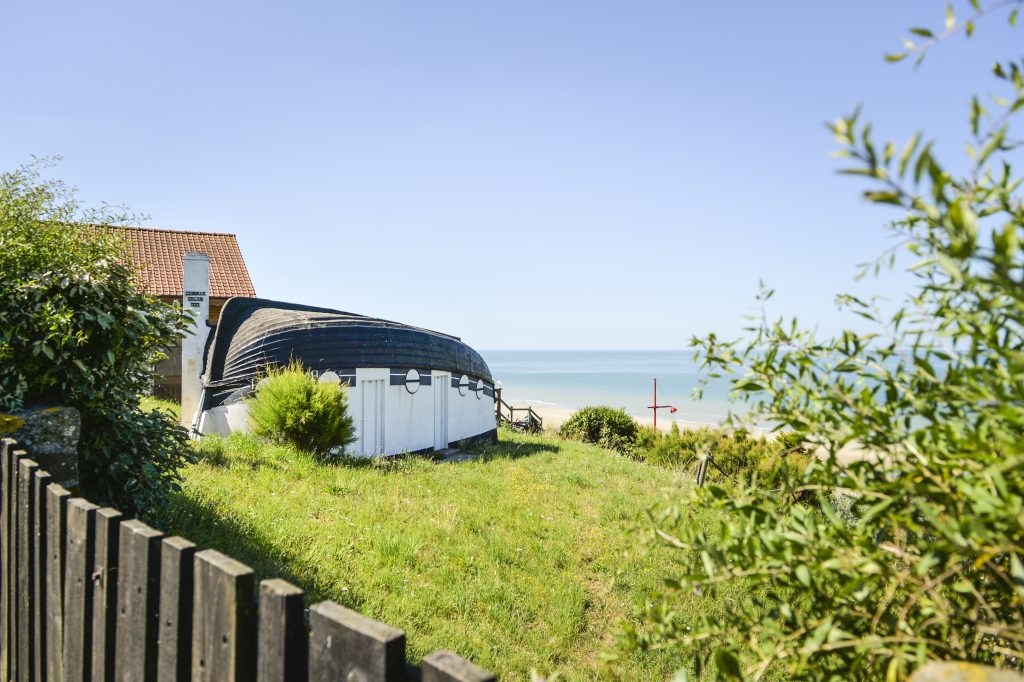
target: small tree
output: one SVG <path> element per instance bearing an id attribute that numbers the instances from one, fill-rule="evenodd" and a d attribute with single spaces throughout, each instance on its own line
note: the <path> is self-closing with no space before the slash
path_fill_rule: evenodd
<path id="1" fill-rule="evenodd" d="M 787 427 L 825 454 L 804 470 L 788 470 L 781 490 L 711 485 L 657 507 L 651 514 L 653 537 L 679 550 L 683 569 L 667 580 L 669 592 L 645 612 L 640 625 L 626 630 L 625 647 L 683 646 L 695 653 L 694 673 L 729 678 L 843 679 L 901 679 L 928 659 L 964 659 L 1017 669 L 1024 667 L 1024 339 L 1024 216 L 1019 179 L 1010 168 L 1010 121 L 1024 106 L 1024 72 L 1018 63 L 997 64 L 993 72 L 1009 92 L 990 108 L 974 98 L 970 115 L 970 172 L 959 178 L 945 168 L 918 134 L 903 145 L 876 145 L 856 114 L 838 121 L 832 129 L 852 167 L 841 171 L 871 180 L 868 200 L 898 207 L 902 215 L 891 226 L 914 261 L 915 288 L 894 315 L 883 315 L 874 302 L 842 296 L 839 303 L 878 326 L 878 333 L 849 332 L 822 341 L 793 321 L 756 322 L 745 342 L 723 342 L 712 335 L 694 342 L 711 376 L 730 375 L 734 395 L 748 403 L 750 420 L 765 420 Z M 714 619 L 682 623 L 675 617 L 671 604 L 680 594 L 695 591 L 727 605 Z M 971 36 L 975 20 L 987 11 L 974 1 L 975 15 L 959 22 L 949 9 L 943 32 L 911 29 L 926 42 L 909 50 L 920 59 L 934 42 L 961 29 Z M 860 443 L 872 455 L 844 466 L 835 455 L 849 443 Z M 711 507 L 721 514 L 714 528 L 698 523 L 694 511 Z M 897 262 L 894 250 L 867 268 L 873 272 Z M 1022 3 L 997 1 L 990 9 Z"/>
<path id="2" fill-rule="evenodd" d="M 628 450 L 635 444 L 639 434 L 639 427 L 635 419 L 622 408 L 618 409 L 606 406 L 587 406 L 576 411 L 559 427 L 559 435 L 565 438 L 598 444 L 608 448 L 624 452 Z"/>
<path id="3" fill-rule="evenodd" d="M 0 411 L 14 410 L 30 404 L 60 404 L 79 408 L 83 422 L 79 448 L 79 471 L 83 492 L 93 499 L 141 514 L 151 514 L 162 508 L 168 491 L 178 486 L 177 470 L 186 457 L 186 433 L 161 413 L 148 413 L 139 408 L 140 397 L 153 385 L 152 365 L 164 348 L 178 343 L 185 321 L 180 309 L 138 291 L 131 271 L 123 261 L 123 245 L 103 225 L 115 224 L 126 218 L 107 207 L 86 211 L 75 201 L 74 192 L 61 183 L 41 179 L 39 162 L 0 175 Z"/>
<path id="4" fill-rule="evenodd" d="M 355 426 L 348 410 L 348 400 L 345 385 L 318 382 L 296 361 L 284 367 L 269 368 L 265 377 L 258 385 L 255 396 L 248 401 L 249 417 L 255 435 L 290 444 L 299 449 L 323 457 L 335 448 L 344 448 L 355 441 Z"/>

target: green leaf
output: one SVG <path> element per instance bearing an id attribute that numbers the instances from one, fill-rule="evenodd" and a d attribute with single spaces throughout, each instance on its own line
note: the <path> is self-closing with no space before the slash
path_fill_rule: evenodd
<path id="1" fill-rule="evenodd" d="M 927 38 L 933 38 L 934 34 L 927 28 L 916 27 L 910 29 L 910 32 L 916 35 Z"/>
<path id="2" fill-rule="evenodd" d="M 745 380 L 734 384 L 733 389 L 737 391 L 752 392 L 765 391 L 764 386 L 756 381 L 752 380 Z"/>
<path id="3" fill-rule="evenodd" d="M 1019 596 L 1024 596 L 1024 564 L 1017 554 L 1011 554 L 1010 558 L 1011 564 L 1011 575 L 1015 586 L 1015 590 Z"/>
<path id="4" fill-rule="evenodd" d="M 973 587 L 969 582 L 964 580 L 960 580 L 952 584 L 951 587 L 955 592 L 963 594 L 968 594 L 973 591 Z"/>
<path id="5" fill-rule="evenodd" d="M 807 566 L 802 563 L 795 568 L 795 575 L 800 583 L 807 587 L 811 587 L 811 577 L 810 572 Z"/>
<path id="6" fill-rule="evenodd" d="M 945 18 L 944 25 L 946 31 L 951 31 L 954 27 L 956 23 L 956 19 L 952 4 L 947 4 L 945 11 Z"/>
<path id="7" fill-rule="evenodd" d="M 903 205 L 899 193 L 890 192 L 866 191 L 864 195 L 866 199 L 872 202 L 896 205 Z"/>
<path id="8" fill-rule="evenodd" d="M 907 165 L 917 147 L 920 142 L 921 136 L 919 132 L 913 135 L 904 147 L 901 153 L 899 161 L 899 176 L 903 177 L 906 171 Z"/>
<path id="9" fill-rule="evenodd" d="M 742 679 L 742 674 L 739 662 L 734 653 L 726 649 L 717 649 L 714 654 L 714 661 L 719 673 L 726 678 L 735 679 Z"/>
<path id="10" fill-rule="evenodd" d="M 899 62 L 905 59 L 909 55 L 906 53 L 891 53 L 884 55 L 885 60 L 891 63 Z"/>

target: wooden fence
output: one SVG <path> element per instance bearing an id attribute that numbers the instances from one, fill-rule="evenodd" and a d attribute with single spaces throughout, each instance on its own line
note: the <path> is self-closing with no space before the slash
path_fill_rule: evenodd
<path id="1" fill-rule="evenodd" d="M 137 520 L 127 520 L 115 509 L 101 508 L 61 487 L 10 439 L 0 440 L 0 679 L 21 682 L 141 681 L 145 680 L 370 682 L 420 679 L 424 682 L 483 682 L 494 679 L 493 675 L 452 653 L 441 650 L 425 658 L 419 671 L 406 665 L 404 633 L 327 600 L 310 606 L 307 625 L 302 590 L 278 578 L 260 582 L 257 598 L 252 569 L 216 551 L 199 549 L 185 538 L 169 537 Z"/>

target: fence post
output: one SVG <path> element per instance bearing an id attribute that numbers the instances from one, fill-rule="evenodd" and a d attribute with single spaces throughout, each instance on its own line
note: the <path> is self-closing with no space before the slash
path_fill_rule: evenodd
<path id="1" fill-rule="evenodd" d="M 32 611 L 34 624 L 32 635 L 34 657 L 33 664 L 36 680 L 45 681 L 47 676 L 46 620 L 47 616 L 47 523 L 47 497 L 46 490 L 52 479 L 47 472 L 36 470 L 32 480 L 34 541 L 32 551 L 33 558 L 31 571 L 34 578 Z"/>
<path id="2" fill-rule="evenodd" d="M 93 584 L 92 641 L 92 681 L 97 682 L 108 682 L 114 679 L 114 666 L 116 621 L 117 573 L 119 546 L 119 527 L 122 517 L 120 511 L 107 507 L 95 511 L 95 547 L 92 577 Z"/>
<path id="3" fill-rule="evenodd" d="M 115 628 L 116 649 L 114 659 L 115 679 L 124 682 L 155 679 L 159 630 L 159 587 L 160 555 L 162 534 L 136 519 L 120 523 L 117 592 L 117 622 Z"/>
<path id="4" fill-rule="evenodd" d="M 160 614 L 157 678 L 161 682 L 187 682 L 190 678 L 192 633 L 193 581 L 195 545 L 182 537 L 173 537 L 162 540 L 159 610 Z"/>
<path id="5" fill-rule="evenodd" d="M 46 488 L 47 504 L 47 539 L 46 584 L 47 590 L 46 613 L 46 649 L 49 653 L 47 661 L 47 679 L 51 682 L 64 682 L 63 658 L 64 654 L 63 639 L 63 631 L 65 560 L 67 525 L 67 503 L 71 496 L 70 492 L 58 484 L 51 484 Z"/>
<path id="6" fill-rule="evenodd" d="M 19 682 L 32 682 L 34 678 L 33 663 L 33 642 L 34 622 L 32 610 L 32 596 L 34 589 L 33 563 L 32 552 L 35 542 L 35 535 L 33 525 L 33 476 L 40 466 L 32 459 L 23 459 L 18 462 L 17 477 L 17 488 L 18 560 L 16 566 L 18 636 L 16 644 L 18 665 L 17 678 Z"/>
<path id="7" fill-rule="evenodd" d="M 306 680 L 307 664 L 307 636 L 304 619 L 303 591 L 280 578 L 260 582 L 257 681 L 262 682 L 285 682 L 289 680 Z"/>
<path id="8" fill-rule="evenodd" d="M 192 660 L 192 679 L 200 681 L 247 681 L 254 679 L 256 658 L 255 645 L 253 593 L 254 579 L 252 569 L 214 550 L 205 550 L 195 555 Z"/>
<path id="9" fill-rule="evenodd" d="M 82 498 L 71 498 L 67 504 L 67 536 L 66 540 L 63 637 L 64 651 L 64 679 L 70 682 L 87 682 L 90 678 L 91 669 L 92 619 L 92 581 L 91 576 L 95 537 L 95 512 L 99 507 Z"/>
<path id="10" fill-rule="evenodd" d="M 11 466 L 9 458 L 17 444 L 12 438 L 0 439 L 0 510 L 0 677 L 6 680 L 10 678 L 9 656 L 10 652 L 9 641 L 10 624 L 8 599 L 10 594 L 8 582 L 11 574 L 9 563 L 10 559 L 10 545 L 11 529 L 9 519 L 12 500 L 10 489 L 10 474 Z"/>
<path id="11" fill-rule="evenodd" d="M 403 682 L 406 676 L 405 655 L 405 636 L 403 632 L 372 620 L 328 600 L 314 605 L 310 608 L 309 682 L 332 682 L 336 680 L 359 680 L 363 682 Z"/>
<path id="12" fill-rule="evenodd" d="M 423 659 L 422 672 L 422 682 L 494 682 L 496 678 L 493 674 L 450 651 L 440 650 Z"/>
<path id="13" fill-rule="evenodd" d="M 19 661 L 18 650 L 18 623 L 17 602 L 18 586 L 17 577 L 19 554 L 18 525 L 17 521 L 18 495 L 17 474 L 21 460 L 27 458 L 27 453 L 14 449 L 12 444 L 4 461 L 6 468 L 4 472 L 4 491 L 6 516 L 4 530 L 6 537 L 4 564 L 5 568 L 4 585 L 6 593 L 5 611 L 7 622 L 4 644 L 7 655 L 7 680 L 16 680 Z"/>

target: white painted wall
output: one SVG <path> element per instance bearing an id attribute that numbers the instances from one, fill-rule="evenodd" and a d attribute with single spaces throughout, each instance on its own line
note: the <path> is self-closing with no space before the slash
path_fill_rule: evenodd
<path id="1" fill-rule="evenodd" d="M 203 412 L 200 417 L 197 430 L 201 435 L 216 434 L 226 436 L 233 432 L 247 433 L 249 429 L 248 418 L 248 408 L 244 401 L 232 404 L 219 406 Z"/>
<path id="2" fill-rule="evenodd" d="M 454 388 L 449 385 L 449 440 L 452 442 L 488 431 L 495 428 L 494 405 L 493 398 L 468 389 L 465 396 L 461 395 L 458 388 Z"/>
<path id="3" fill-rule="evenodd" d="M 430 386 L 421 386 L 412 394 L 402 385 L 390 386 L 390 370 L 377 368 L 356 370 L 356 386 L 348 388 L 349 408 L 357 429 L 357 439 L 347 450 L 353 456 L 368 457 L 381 454 L 363 450 L 372 439 L 363 439 L 362 424 L 372 424 L 374 420 L 364 420 L 365 403 L 360 392 L 360 381 L 384 380 L 384 454 L 391 455 L 434 448 L 435 430 L 435 382 Z M 492 431 L 495 427 L 493 398 L 470 390 L 464 397 L 448 380 L 442 387 L 448 397 L 448 443 Z M 247 408 L 243 402 L 214 408 L 204 413 L 199 426 L 200 433 L 225 435 L 234 431 L 248 431 Z"/>

